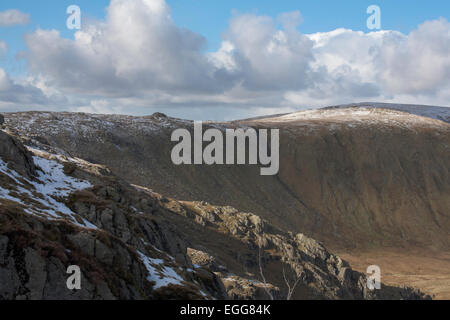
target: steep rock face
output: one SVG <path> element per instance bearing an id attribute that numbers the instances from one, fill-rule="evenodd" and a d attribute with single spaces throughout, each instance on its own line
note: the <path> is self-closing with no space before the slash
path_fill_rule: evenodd
<path id="1" fill-rule="evenodd" d="M 138 259 L 121 244 L 114 243 L 119 246 L 106 250 L 100 249 L 107 246 L 92 232 L 81 231 L 68 224 L 53 224 L 21 215 L 11 208 L 6 208 L 2 205 L 0 209 L 1 229 L 0 244 L 0 276 L 2 285 L 0 287 L 0 299 L 12 300 L 17 299 L 61 299 L 65 300 L 80 299 L 112 299 L 120 297 L 126 299 L 144 299 L 146 291 L 140 293 L 139 288 L 143 286 L 145 269 L 139 264 Z M 68 278 L 67 269 L 71 265 L 81 266 L 82 274 L 81 290 L 68 290 L 66 283 Z M 112 250 L 118 250 L 122 254 L 115 256 L 115 265 L 103 263 L 97 258 Z M 113 270 L 130 270 L 132 277 L 140 282 L 133 287 L 128 285 L 132 281 L 124 275 L 120 275 Z M 89 248 L 98 248 L 98 253 L 94 254 Z M 149 294 L 150 284 L 146 293 Z"/>
<path id="2" fill-rule="evenodd" d="M 1 226 L 0 231 L 0 280 L 1 278 L 0 299 L 60 299 L 64 300 L 81 299 L 131 299 L 135 300 L 148 299 L 203 299 L 206 295 L 199 286 L 204 286 L 211 291 L 210 296 L 220 298 L 225 296 L 220 286 L 219 280 L 203 285 L 198 284 L 200 279 L 196 272 L 181 271 L 180 265 L 165 254 L 148 245 L 140 245 L 141 252 L 104 231 L 82 230 L 64 222 L 52 223 L 20 214 L 15 210 L 0 205 Z M 69 290 L 66 284 L 68 277 L 67 270 L 70 265 L 79 266 L 82 272 L 81 281 L 81 290 Z M 172 271 L 170 276 L 165 274 L 168 270 Z"/>
<path id="3" fill-rule="evenodd" d="M 16 171 L 29 178 L 31 178 L 35 173 L 35 167 L 30 154 L 22 144 L 15 138 L 1 131 L 0 132 L 0 157 L 9 163 Z"/>
<path id="4" fill-rule="evenodd" d="M 181 202 L 167 198 L 144 187 L 132 186 L 125 181 L 87 162 L 32 149 L 34 161 L 44 163 L 61 162 L 66 176 L 62 175 L 57 164 L 42 166 L 32 179 L 40 179 L 46 174 L 52 177 L 51 183 L 57 183 L 58 177 L 83 187 L 71 189 L 68 193 L 38 195 L 40 189 L 34 190 L 35 185 L 18 178 L 18 173 L 9 168 L 0 172 L 1 177 L 16 177 L 8 182 L 9 197 L 0 196 L 0 299 L 205 299 L 209 298 L 256 299 L 267 298 L 268 291 L 275 298 L 287 297 L 283 276 L 285 269 L 291 279 L 300 279 L 293 298 L 327 299 L 422 299 L 427 297 L 413 289 L 384 286 L 380 291 L 368 291 L 364 274 L 353 271 L 345 261 L 330 253 L 319 243 L 303 235 L 284 232 L 254 214 L 240 212 L 232 207 L 216 207 L 204 202 Z M 82 289 L 74 291 L 67 288 L 67 268 L 72 265 L 79 266 L 82 272 Z M 37 199 L 46 199 L 45 207 L 36 208 Z M 52 174 L 46 170 L 56 170 L 59 174 Z M 81 179 L 87 179 L 90 183 L 83 183 Z"/>
<path id="5" fill-rule="evenodd" d="M 7 115 L 6 124 L 18 133 L 31 137 L 43 148 L 49 145 L 63 149 L 70 155 L 108 166 L 114 173 L 134 184 L 145 186 L 176 199 L 203 200 L 220 205 L 231 205 L 244 211 L 254 212 L 279 228 L 302 233 L 322 241 L 331 248 L 343 248 L 385 246 L 418 246 L 446 250 L 450 247 L 450 219 L 449 215 L 450 199 L 450 125 L 446 122 L 393 110 L 369 108 L 338 108 L 301 112 L 289 115 L 226 123 L 211 123 L 204 125 L 223 129 L 230 127 L 280 128 L 280 174 L 273 177 L 261 177 L 257 166 L 174 166 L 169 155 L 174 144 L 170 143 L 170 135 L 175 128 L 184 127 L 192 129 L 192 123 L 160 116 L 144 117 L 112 116 L 77 114 L 24 113 Z"/>
<path id="6" fill-rule="evenodd" d="M 134 206 L 153 213 L 156 200 L 138 193 L 131 186 L 119 182 L 112 176 L 103 176 L 96 166 L 84 162 L 53 155 L 36 150 L 33 157 L 17 139 L 9 137 L 18 151 L 8 153 L 18 158 L 5 162 L 6 158 L 0 157 L 2 166 L 0 175 L 0 299 L 178 299 L 202 299 L 210 297 L 221 298 L 227 297 L 222 284 L 212 272 L 195 270 L 184 252 L 187 244 L 167 222 L 156 223 L 153 218 L 138 219 L 130 215 L 140 216 Z M 82 274 L 82 290 L 69 290 L 66 283 L 68 267 L 73 265 L 80 267 Z M 23 176 L 9 164 L 17 164 L 25 156 L 31 165 L 36 161 L 46 165 L 38 168 L 32 177 Z M 65 175 L 58 167 L 58 161 L 64 162 L 64 169 L 74 176 Z M 100 185 L 94 186 L 79 179 L 82 177 Z M 76 182 L 81 187 L 71 189 Z M 208 279 L 204 279 L 204 273 L 211 275 Z M 61 190 L 53 193 L 48 190 Z M 61 191 L 68 188 L 68 193 Z M 124 194 L 130 195 L 127 199 Z M 161 251 L 158 246 L 166 251 Z"/>

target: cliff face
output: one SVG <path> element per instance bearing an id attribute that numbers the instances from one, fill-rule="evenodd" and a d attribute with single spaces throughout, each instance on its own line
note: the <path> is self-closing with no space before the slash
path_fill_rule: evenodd
<path id="1" fill-rule="evenodd" d="M 283 231 L 255 214 L 241 212 L 231 207 L 218 207 L 205 202 L 181 202 L 158 194 L 147 188 L 130 184 L 113 173 L 106 167 L 62 154 L 61 150 L 46 146 L 47 151 L 24 147 L 20 140 L 0 131 L 3 143 L 0 156 L 0 299 L 250 299 L 285 298 L 287 294 L 283 274 L 293 281 L 300 281 L 292 298 L 325 299 L 417 299 L 428 298 L 420 292 L 406 288 L 397 288 L 383 285 L 381 290 L 369 291 L 366 286 L 366 276 L 351 269 L 347 262 L 327 251 L 323 245 L 304 235 Z M 74 265 L 79 266 L 82 273 L 80 290 L 68 290 L 66 283 L 68 277 L 67 268 Z M 27 144 L 43 145 L 38 139 L 22 137 Z"/>
<path id="2" fill-rule="evenodd" d="M 328 246 L 338 249 L 365 248 L 388 246 L 415 246 L 445 250 L 449 249 L 450 211 L 450 126 L 446 121 L 446 114 L 439 116 L 444 108 L 431 109 L 423 107 L 393 106 L 402 111 L 382 109 L 379 105 L 371 107 L 343 107 L 301 112 L 288 115 L 225 123 L 208 123 L 205 127 L 228 128 L 247 127 L 280 129 L 280 174 L 273 177 L 259 176 L 259 167 L 247 166 L 174 166 L 170 159 L 171 148 L 170 135 L 175 128 L 184 127 L 192 130 L 192 122 L 168 118 L 160 114 L 150 117 L 109 116 L 77 114 L 24 113 L 6 115 L 6 123 L 18 133 L 34 139 L 44 148 L 48 145 L 74 156 L 107 166 L 120 177 L 132 183 L 148 187 L 173 198 L 188 200 L 203 200 L 220 205 L 230 205 L 245 211 L 254 212 L 282 230 L 302 233 L 324 242 Z"/>

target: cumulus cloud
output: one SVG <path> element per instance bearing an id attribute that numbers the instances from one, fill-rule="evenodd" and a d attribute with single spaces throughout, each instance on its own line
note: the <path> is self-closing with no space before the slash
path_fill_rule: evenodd
<path id="1" fill-rule="evenodd" d="M 450 97 L 450 24 L 444 19 L 426 22 L 408 34 L 392 31 L 365 32 L 341 29 L 323 33 L 303 34 L 298 30 L 302 19 L 300 12 L 283 13 L 276 18 L 251 14 L 234 15 L 224 33 L 221 47 L 215 52 L 206 52 L 206 41 L 201 35 L 177 26 L 171 17 L 170 8 L 164 0 L 111 0 L 105 21 L 93 21 L 83 24 L 83 29 L 75 33 L 74 40 L 63 38 L 58 31 L 38 29 L 25 37 L 28 49 L 24 55 L 29 68 L 29 81 L 22 84 L 22 95 L 33 87 L 55 107 L 60 103 L 75 110 L 98 112 L 141 113 L 145 110 L 164 111 L 178 116 L 217 119 L 257 115 L 281 110 L 286 111 L 301 107 L 320 106 L 358 101 L 389 101 L 434 104 L 447 104 Z"/>
<path id="2" fill-rule="evenodd" d="M 299 19 L 299 14 L 294 13 L 282 15 L 283 29 L 278 29 L 273 19 L 269 17 L 246 14 L 236 17 L 231 20 L 229 29 L 224 34 L 224 42 L 228 48 L 228 55 L 225 55 L 227 63 L 222 62 L 223 65 L 234 65 L 233 69 L 227 68 L 228 71 L 234 73 L 244 88 L 255 91 L 262 90 L 280 90 L 299 89 L 307 87 L 310 82 L 310 63 L 313 59 L 312 50 L 313 42 L 296 29 Z M 217 55 L 211 55 L 217 60 L 215 65 L 220 65 L 220 60 L 224 58 L 223 46 Z"/>
<path id="3" fill-rule="evenodd" d="M 25 38 L 29 51 L 26 57 L 33 73 L 45 76 L 49 82 L 68 91 L 119 96 L 136 94 L 156 90 L 179 92 L 215 92 L 223 90 L 220 71 L 212 65 L 202 51 L 206 45 L 206 40 L 201 36 L 186 29 L 177 27 L 170 17 L 170 9 L 164 0 L 112 0 L 108 10 L 106 21 L 93 23 L 76 33 L 74 41 L 61 38 L 59 32 L 54 30 L 38 30 Z"/>
<path id="4" fill-rule="evenodd" d="M 57 98 L 56 96 L 51 97 L 47 95 L 35 85 L 26 80 L 21 83 L 13 80 L 8 76 L 4 69 L 0 68 L 0 108 L 11 110 L 21 109 L 29 107 L 34 108 L 49 105 L 52 101 L 62 106 L 65 99 L 61 97 Z"/>
<path id="5" fill-rule="evenodd" d="M 373 100 L 390 102 L 394 101 L 408 103 L 440 104 L 447 105 L 450 90 L 450 28 L 450 23 L 442 19 L 426 22 L 420 25 L 408 35 L 395 31 L 382 31 L 366 33 L 343 29 L 334 30 L 330 32 L 307 35 L 315 44 L 313 50 L 315 60 L 313 67 L 317 76 L 314 87 L 301 92 L 287 92 L 285 98 L 294 103 L 327 104 L 342 103 L 353 100 Z"/>
<path id="6" fill-rule="evenodd" d="M 313 76 L 309 87 L 302 91 L 289 91 L 285 93 L 284 98 L 293 104 L 322 105 L 345 102 L 351 97 L 351 100 L 367 100 L 378 99 L 383 96 L 382 86 L 379 81 L 378 68 L 378 52 L 384 38 L 389 37 L 394 33 L 384 31 L 369 33 L 344 29 L 339 29 L 329 32 L 306 35 L 314 44 L 311 51 L 314 59 L 310 66 Z"/>
<path id="7" fill-rule="evenodd" d="M 399 35 L 386 39 L 380 48 L 380 66 L 381 80 L 386 90 L 394 94 L 434 94 L 439 91 L 449 89 L 450 77 L 450 23 L 442 18 L 438 20 L 425 22 L 407 36 Z"/>
<path id="8" fill-rule="evenodd" d="M 1 11 L 0 14 L 0 27 L 6 27 L 20 25 L 25 25 L 29 23 L 30 18 L 29 14 L 27 14 L 15 9 L 9 9 L 11 10 Z"/>

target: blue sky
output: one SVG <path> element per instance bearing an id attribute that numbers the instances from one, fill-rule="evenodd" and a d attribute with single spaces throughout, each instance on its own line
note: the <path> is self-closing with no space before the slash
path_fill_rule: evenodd
<path id="1" fill-rule="evenodd" d="M 199 105 L 211 108 L 219 104 L 222 109 L 219 118 L 228 114 L 228 110 L 247 110 L 241 116 L 251 116 L 269 112 L 286 111 L 305 106 L 323 106 L 331 103 L 354 102 L 366 99 L 387 102 L 392 101 L 409 103 L 446 104 L 450 97 L 450 63 L 448 58 L 450 18 L 450 0 L 343 0 L 278 0 L 166 0 L 167 5 L 173 22 L 165 22 L 160 26 L 129 26 L 133 30 L 140 30 L 141 34 L 130 34 L 129 38 L 145 43 L 144 51 L 153 47 L 167 50 L 172 62 L 157 72 L 160 56 L 146 56 L 137 52 L 129 52 L 128 34 L 123 34 L 123 42 L 95 57 L 86 58 L 93 48 L 109 46 L 115 35 L 111 34 L 106 39 L 96 38 L 97 43 L 90 47 L 74 41 L 74 31 L 66 29 L 67 7 L 75 4 L 81 8 L 84 26 L 91 19 L 105 21 L 109 0 L 1 0 L 0 13 L 13 8 L 31 16 L 27 25 L 0 26 L 0 42 L 7 43 L 7 54 L 2 56 L 0 50 L 0 109 L 14 109 L 13 101 L 29 101 L 39 90 L 43 90 L 38 100 L 50 99 L 46 106 L 66 101 L 64 108 L 71 110 L 124 112 L 121 103 L 130 103 L 130 97 L 136 98 L 135 105 L 148 105 L 151 109 L 172 108 L 174 115 L 189 115 L 184 106 L 195 107 L 199 116 L 205 113 Z M 369 5 L 377 5 L 381 8 L 382 30 L 393 30 L 402 33 L 381 33 L 371 34 L 366 25 L 368 15 L 365 11 Z M 281 14 L 296 11 L 301 12 L 302 20 L 295 33 L 285 31 L 276 18 Z M 124 66 L 132 68 L 137 59 L 141 59 L 148 77 L 141 81 L 135 73 L 118 73 Z M 17 84 L 16 89 L 26 97 L 2 94 L 2 81 Z M 60 39 L 45 43 L 49 33 L 37 34 L 38 29 L 60 31 Z M 258 56 L 258 50 L 266 50 L 274 41 L 280 45 L 271 57 Z M 92 70 L 93 59 L 103 62 L 103 57 L 111 58 L 111 65 L 101 65 L 102 69 Z M 127 6 L 122 18 L 133 15 L 133 19 L 141 19 L 140 11 Z M 128 0 L 145 8 L 146 1 L 163 2 L 163 0 Z M 206 39 L 206 45 L 198 47 L 195 38 L 199 35 Z M 68 71 L 72 67 L 69 56 L 77 58 L 77 69 Z M 194 36 L 183 42 L 183 30 L 188 30 Z M 257 29 L 246 30 L 246 22 L 239 17 L 249 20 Z M 178 56 L 169 50 L 180 45 L 184 46 Z M 266 43 L 252 43 L 252 34 L 263 39 Z M 91 81 L 98 86 L 93 90 L 82 85 Z M 318 32 L 326 34 L 319 39 L 308 36 Z M 348 32 L 336 34 L 331 31 L 344 27 Z M 71 39 L 61 47 L 54 45 L 63 39 Z M 220 51 L 223 44 L 231 46 L 231 51 Z M 279 43 L 279 30 L 285 38 L 285 43 Z M 213 68 L 217 73 L 214 79 L 209 79 Z M 305 40 L 304 35 L 315 43 L 311 45 Z M 421 52 L 423 48 L 431 48 L 432 52 Z M 117 4 L 125 4 L 127 0 L 117 0 Z M 41 85 L 34 89 L 38 77 Z M 172 65 L 177 65 L 180 70 L 172 70 Z M 28 34 L 30 43 L 23 40 Z M 273 18 L 260 20 L 261 16 Z M 277 30 L 271 29 L 272 22 Z"/>
<path id="2" fill-rule="evenodd" d="M 450 1 L 444 0 L 434 0 L 430 1 L 418 0 L 345 0 L 341 1 L 331 0 L 316 0 L 312 1 L 298 0 L 247 0 L 243 1 L 235 0 L 224 1 L 194 0 L 173 0 L 167 2 L 171 5 L 174 19 L 178 24 L 189 28 L 204 35 L 214 47 L 218 45 L 221 33 L 227 26 L 234 10 L 244 14 L 248 12 L 275 17 L 281 13 L 299 10 L 303 16 L 304 22 L 300 25 L 299 30 L 304 33 L 324 32 L 339 28 L 346 28 L 354 30 L 366 30 L 366 8 L 373 4 L 380 6 L 382 13 L 382 25 L 383 29 L 397 30 L 406 33 L 424 21 L 443 17 L 450 18 Z"/>

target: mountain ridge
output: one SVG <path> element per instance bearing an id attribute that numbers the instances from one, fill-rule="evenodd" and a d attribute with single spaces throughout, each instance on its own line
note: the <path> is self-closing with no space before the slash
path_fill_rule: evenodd
<path id="1" fill-rule="evenodd" d="M 190 202 L 203 201 L 222 207 L 231 206 L 242 212 L 252 212 L 283 232 L 301 233 L 322 243 L 333 251 L 349 253 L 355 250 L 364 251 L 398 248 L 405 251 L 419 249 L 437 253 L 449 251 L 450 209 L 450 125 L 444 121 L 395 110 L 351 106 L 343 108 L 328 108 L 272 117 L 229 122 L 204 122 L 204 128 L 280 128 L 280 174 L 274 177 L 260 177 L 256 168 L 249 166 L 174 166 L 170 161 L 170 134 L 176 128 L 192 129 L 192 121 L 171 118 L 161 114 L 143 117 L 95 115 L 66 113 L 25 113 L 5 114 L 6 130 L 21 138 L 26 145 L 46 151 L 53 150 L 67 157 L 79 158 L 103 166 L 128 183 L 148 188 L 171 199 L 178 199 Z"/>
<path id="2" fill-rule="evenodd" d="M 355 103 L 338 105 L 334 106 L 310 109 L 301 110 L 288 113 L 269 115 L 262 116 L 238 120 L 233 120 L 238 122 L 276 118 L 284 116 L 299 114 L 306 112 L 326 110 L 339 109 L 363 108 L 370 109 L 381 109 L 398 111 L 443 121 L 449 123 L 450 121 L 450 107 L 423 105 L 399 104 L 368 102 L 362 102 L 360 103 Z"/>
<path id="3" fill-rule="evenodd" d="M 331 244 L 337 241 L 345 246 L 355 242 L 350 237 L 362 237 L 353 233 L 364 224 L 372 242 L 389 241 L 385 236 L 406 233 L 406 242 L 412 228 L 416 228 L 414 235 L 423 237 L 422 243 L 443 233 L 437 230 L 448 220 L 444 210 L 448 207 L 448 162 L 449 125 L 441 121 L 395 111 L 359 108 L 347 108 L 342 111 L 333 109 L 312 110 L 307 113 L 316 116 L 303 119 L 295 114 L 292 121 L 286 116 L 261 120 L 223 123 L 205 123 L 204 127 L 226 128 L 245 127 L 282 127 L 280 152 L 280 175 L 270 178 L 258 177 L 251 166 L 175 166 L 170 161 L 170 134 L 177 127 L 192 129 L 192 122 L 159 116 L 149 117 L 111 116 L 78 114 L 29 113 L 6 114 L 6 124 L 17 133 L 34 138 L 43 148 L 47 145 L 59 148 L 70 155 L 108 166 L 117 174 L 132 183 L 149 187 L 174 198 L 190 200 L 205 200 L 211 203 L 236 206 L 244 210 L 253 211 L 283 228 L 301 227 L 311 236 Z M 417 219 L 427 210 L 436 222 L 428 218 L 430 230 L 425 238 L 417 226 L 410 226 L 405 230 L 390 230 L 380 237 L 370 230 L 384 228 L 389 226 L 370 226 L 383 216 L 379 201 L 374 196 L 386 198 L 388 209 L 393 206 L 406 206 L 401 210 L 417 212 Z M 350 222 L 355 218 L 350 216 L 341 221 L 331 211 L 334 207 L 336 212 L 363 211 L 371 220 Z M 392 191 L 405 189 L 401 202 L 390 198 L 386 183 L 391 184 Z M 433 198 L 423 194 L 416 186 L 428 187 L 423 182 L 426 178 Z M 448 239 L 442 236 L 436 243 L 447 247 Z M 303 183 L 293 180 L 300 175 L 307 182 Z M 400 203 L 415 198 L 415 204 Z M 363 189 L 357 190 L 350 186 L 359 184 Z M 324 203 L 317 195 L 328 196 Z M 327 230 L 327 234 L 321 234 L 319 230 Z M 347 234 L 349 241 L 341 240 Z M 415 163 L 410 161 L 411 157 L 416 157 Z M 245 190 L 254 190 L 249 195 Z M 401 223 L 392 221 L 389 225 Z M 377 155 L 371 150 L 379 150 Z M 224 188 L 227 193 L 219 193 Z M 400 240 L 392 240 L 395 245 Z M 440 200 L 431 200 L 438 196 Z"/>

